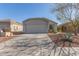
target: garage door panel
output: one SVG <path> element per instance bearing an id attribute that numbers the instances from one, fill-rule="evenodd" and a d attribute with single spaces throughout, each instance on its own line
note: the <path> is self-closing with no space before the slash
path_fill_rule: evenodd
<path id="1" fill-rule="evenodd" d="M 39 33 L 44 32 L 48 32 L 48 28 L 47 30 L 48 26 L 46 25 L 27 25 L 27 33 Z"/>

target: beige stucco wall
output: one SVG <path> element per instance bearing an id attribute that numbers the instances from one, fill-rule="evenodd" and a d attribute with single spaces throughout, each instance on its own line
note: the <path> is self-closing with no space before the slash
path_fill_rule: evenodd
<path id="1" fill-rule="evenodd" d="M 52 25 L 53 29 L 52 28 L 53 32 L 57 32 L 57 23 L 51 22 L 49 22 L 49 26 Z"/>
<path id="2" fill-rule="evenodd" d="M 19 32 L 23 31 L 23 25 L 17 24 L 11 24 L 10 28 L 11 26 L 11 31 L 14 32 Z"/>

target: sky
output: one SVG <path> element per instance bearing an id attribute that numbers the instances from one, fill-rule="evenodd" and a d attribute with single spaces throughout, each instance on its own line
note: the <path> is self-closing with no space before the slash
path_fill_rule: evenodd
<path id="1" fill-rule="evenodd" d="M 9 3 L 5 4 L 1 3 L 3 4 L 0 4 L 0 19 L 11 19 L 15 20 L 19 22 L 21 22 L 29 18 L 41 17 L 42 19 L 42 17 L 47 18 L 54 21 L 58 23 L 61 23 L 57 20 L 56 19 L 56 18 L 53 12 L 52 14 L 51 11 L 55 6 L 55 4 L 50 4 L 42 3 L 44 4 L 40 3 L 24 3 L 26 4 L 22 3 L 17 3 L 13 4 Z"/>

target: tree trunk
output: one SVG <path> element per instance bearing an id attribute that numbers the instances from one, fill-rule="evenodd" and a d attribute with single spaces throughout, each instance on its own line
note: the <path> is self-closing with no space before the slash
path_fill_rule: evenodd
<path id="1" fill-rule="evenodd" d="M 77 30 L 75 28 L 74 34 L 77 36 Z"/>

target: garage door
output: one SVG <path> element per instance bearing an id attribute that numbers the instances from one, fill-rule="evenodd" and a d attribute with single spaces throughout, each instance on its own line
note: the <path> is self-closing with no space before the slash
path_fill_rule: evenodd
<path id="1" fill-rule="evenodd" d="M 45 23 L 45 25 L 43 24 L 39 24 L 41 25 L 26 25 L 26 33 L 47 33 L 48 31 L 48 27 Z"/>

